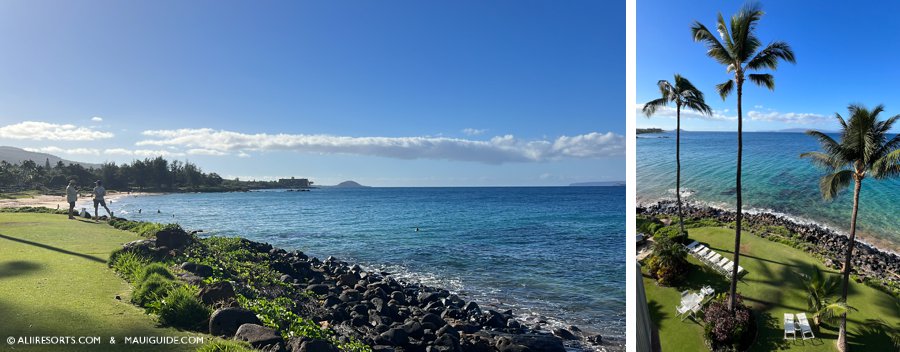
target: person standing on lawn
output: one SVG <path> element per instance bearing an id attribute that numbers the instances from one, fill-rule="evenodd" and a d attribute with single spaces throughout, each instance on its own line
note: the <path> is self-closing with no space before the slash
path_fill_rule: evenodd
<path id="1" fill-rule="evenodd" d="M 98 221 L 99 217 L 99 213 L 98 209 L 101 204 L 109 215 L 110 220 L 113 216 L 112 213 L 107 206 L 104 198 L 106 194 L 106 190 L 102 185 L 102 183 L 99 179 L 95 182 L 95 186 L 93 190 L 93 200 L 95 211 L 94 221 Z"/>
<path id="2" fill-rule="evenodd" d="M 75 185 L 75 179 L 71 180 L 66 188 L 66 199 L 69 205 L 68 215 L 68 219 L 75 219 L 73 215 L 74 208 L 78 197 L 78 193 L 77 189 Z"/>

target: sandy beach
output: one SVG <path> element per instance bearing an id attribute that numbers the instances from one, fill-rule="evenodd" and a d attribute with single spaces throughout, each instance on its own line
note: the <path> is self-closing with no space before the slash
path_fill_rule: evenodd
<path id="1" fill-rule="evenodd" d="M 53 209 L 59 208 L 64 210 L 67 206 L 65 196 L 47 195 L 38 195 L 28 198 L 6 199 L 0 199 L 0 208 L 10 207 L 14 208 L 21 207 L 45 207 Z M 138 196 L 157 195 L 160 193 L 136 192 L 125 193 L 117 192 L 115 193 L 109 192 L 105 198 L 108 206 L 112 209 L 116 201 L 125 197 Z M 89 208 L 93 208 L 90 193 L 81 193 L 76 204 L 76 210 L 82 207 Z"/>

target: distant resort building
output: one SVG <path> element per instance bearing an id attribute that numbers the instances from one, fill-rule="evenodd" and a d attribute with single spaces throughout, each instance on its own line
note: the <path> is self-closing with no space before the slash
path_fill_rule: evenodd
<path id="1" fill-rule="evenodd" d="M 309 188 L 314 183 L 305 178 L 301 178 L 297 179 L 297 178 L 292 177 L 289 179 L 279 179 L 278 182 L 279 185 L 285 188 Z"/>

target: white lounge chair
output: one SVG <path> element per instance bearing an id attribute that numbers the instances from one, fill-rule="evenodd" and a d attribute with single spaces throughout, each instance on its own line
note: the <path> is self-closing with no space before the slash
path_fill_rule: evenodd
<path id="1" fill-rule="evenodd" d="M 698 244 L 698 245 L 694 247 L 694 248 L 690 250 L 695 253 L 699 253 L 701 251 L 705 249 L 708 250 L 708 249 L 709 248 L 702 244 Z"/>
<path id="2" fill-rule="evenodd" d="M 784 315 L 784 339 L 788 339 L 789 334 L 792 339 L 796 340 L 796 333 L 797 327 L 794 318 L 794 314 L 786 313 Z"/>
<path id="3" fill-rule="evenodd" d="M 700 291 L 704 296 L 708 296 L 714 293 L 715 292 L 713 288 L 710 286 L 704 286 Z"/>
<path id="4" fill-rule="evenodd" d="M 697 258 L 702 258 L 710 252 L 709 248 L 705 247 L 704 247 L 695 253 Z"/>
<path id="5" fill-rule="evenodd" d="M 707 263 L 712 266 L 715 267 L 715 265 L 714 263 L 720 260 L 721 260 L 721 255 L 716 252 L 712 252 L 714 253 L 710 255 L 707 257 Z"/>
<path id="6" fill-rule="evenodd" d="M 799 322 L 800 329 L 802 333 L 802 337 L 805 341 L 805 339 L 815 338 L 806 316 L 805 313 L 800 313 L 796 315 Z"/>
<path id="7" fill-rule="evenodd" d="M 719 262 L 715 263 L 718 266 L 724 269 L 725 267 L 728 263 L 732 263 L 731 260 L 726 257 L 722 257 L 722 258 Z"/>
<path id="8" fill-rule="evenodd" d="M 690 250 L 696 247 L 700 243 L 697 241 L 693 241 L 693 242 L 687 245 L 686 247 L 689 251 Z"/>
<path id="9" fill-rule="evenodd" d="M 678 305 L 680 306 L 676 307 L 676 313 L 677 311 L 676 317 L 683 315 L 685 315 L 689 312 L 691 307 L 689 307 L 682 305 Z M 684 317 L 682 317 L 682 322 L 684 319 Z"/>
<path id="10" fill-rule="evenodd" d="M 734 264 L 733 262 L 729 260 L 723 267 L 723 268 L 726 273 L 726 274 L 730 276 L 734 266 Z"/>

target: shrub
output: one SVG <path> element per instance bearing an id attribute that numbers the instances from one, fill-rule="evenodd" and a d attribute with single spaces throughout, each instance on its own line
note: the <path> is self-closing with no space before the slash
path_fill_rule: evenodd
<path id="1" fill-rule="evenodd" d="M 216 339 L 217 340 L 212 340 L 200 346 L 195 352 L 255 352 L 248 343 L 241 341 L 226 340 Z"/>
<path id="2" fill-rule="evenodd" d="M 705 310 L 703 319 L 705 323 L 704 330 L 704 336 L 707 344 L 712 351 L 742 351 L 749 347 L 754 335 L 756 327 L 752 314 L 749 308 L 743 304 L 739 294 L 736 298 L 734 315 L 728 309 L 728 303 L 727 299 L 715 300 L 709 304 Z"/>
<path id="3" fill-rule="evenodd" d="M 638 232 L 645 233 L 651 235 L 655 233 L 660 227 L 664 226 L 658 219 L 654 218 L 640 218 L 636 221 L 638 221 Z"/>
<path id="4" fill-rule="evenodd" d="M 136 287 L 141 286 L 144 281 L 149 277 L 154 274 L 156 274 L 170 280 L 174 280 L 174 276 L 164 264 L 160 263 L 152 263 L 145 266 L 137 272 L 134 278 L 134 282 L 133 282 Z"/>
<path id="5" fill-rule="evenodd" d="M 148 276 L 136 287 L 132 298 L 132 302 L 140 306 L 149 308 L 152 307 L 152 303 L 159 300 L 167 295 L 169 290 L 170 290 L 175 286 L 175 282 L 168 278 L 163 276 L 158 273 L 153 273 Z"/>
<path id="6" fill-rule="evenodd" d="M 210 308 L 205 305 L 196 298 L 197 287 L 190 285 L 183 285 L 170 290 L 163 300 L 155 307 L 161 324 L 174 327 L 186 329 L 195 329 L 199 328 L 203 321 L 209 317 L 211 313 Z"/>
<path id="7" fill-rule="evenodd" d="M 132 281 L 136 278 L 134 277 L 143 270 L 149 261 L 144 257 L 133 252 L 121 250 L 120 248 L 112 253 L 107 264 L 127 280 Z"/>
<path id="8" fill-rule="evenodd" d="M 685 228 L 691 228 L 712 227 L 719 227 L 723 224 L 717 220 L 713 218 L 702 218 L 700 219 L 685 219 Z"/>
<path id="9" fill-rule="evenodd" d="M 659 284 L 665 286 L 672 286 L 678 284 L 684 277 L 688 268 L 687 253 L 684 247 L 665 236 L 662 236 L 657 239 L 648 262 L 649 271 L 652 276 L 656 277 Z"/>
<path id="10" fill-rule="evenodd" d="M 661 227 L 656 231 L 654 235 L 654 239 L 657 240 L 662 237 L 666 237 L 678 243 L 685 243 L 688 237 L 688 232 L 686 229 L 683 235 L 677 225 L 673 225 L 671 226 L 667 226 Z"/>

